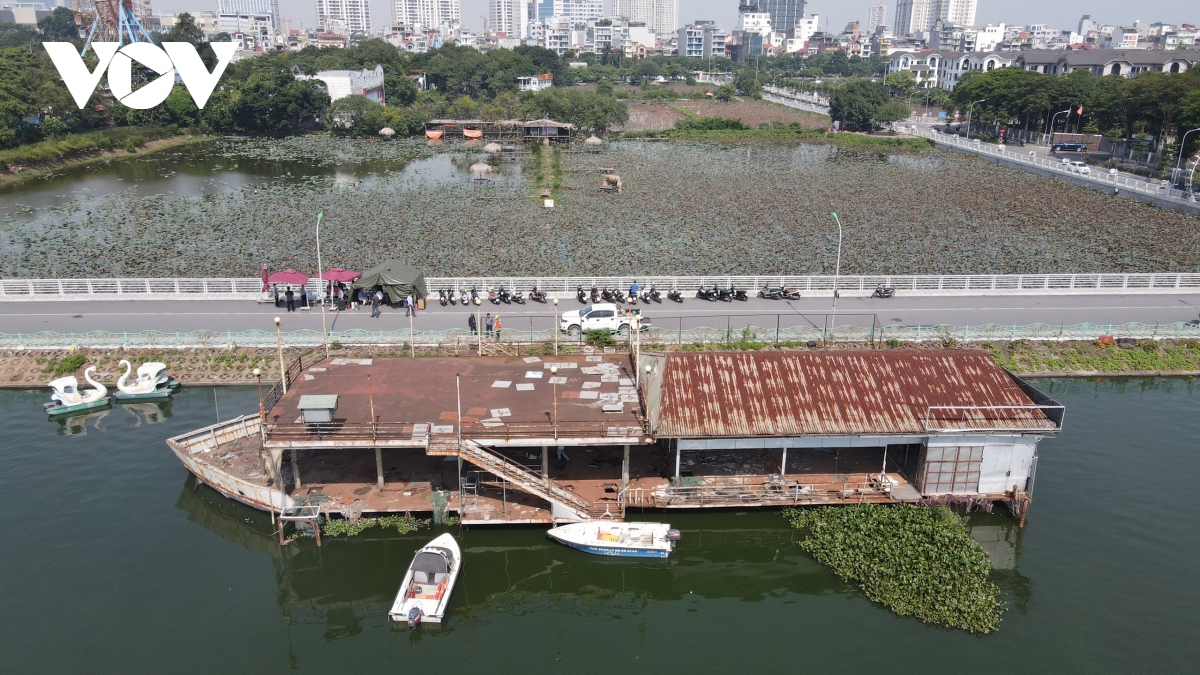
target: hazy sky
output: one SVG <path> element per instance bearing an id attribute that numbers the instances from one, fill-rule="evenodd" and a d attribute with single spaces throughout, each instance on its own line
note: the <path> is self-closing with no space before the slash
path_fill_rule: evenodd
<path id="1" fill-rule="evenodd" d="M 1053 3 L 1042 0 L 980 0 L 976 20 L 978 24 L 1004 22 L 1008 24 L 1026 25 L 1036 23 L 1046 23 L 1062 29 L 1077 27 L 1080 16 L 1086 14 L 1103 23 L 1131 23 L 1139 18 L 1148 22 L 1200 23 L 1200 5 L 1193 0 L 1153 0 L 1134 9 L 1128 3 L 1115 0 L 1063 0 Z M 829 29 L 839 33 L 848 21 L 859 20 L 865 25 L 870 0 L 809 0 L 805 14 L 821 14 L 823 26 L 827 20 Z M 680 0 L 680 22 L 686 23 L 699 19 L 712 19 L 728 31 L 736 25 L 738 0 Z M 315 2 L 311 0 L 279 0 L 281 13 L 303 22 L 307 26 L 315 25 Z M 488 6 L 487 0 L 462 0 L 463 23 L 471 28 L 482 29 Z M 155 10 L 180 11 L 214 10 L 217 2 L 198 2 L 186 0 L 151 0 Z M 391 3 L 387 0 L 371 0 L 373 26 L 377 29 L 390 23 Z M 890 25 L 894 17 L 895 0 L 884 1 L 887 6 L 887 20 Z"/>

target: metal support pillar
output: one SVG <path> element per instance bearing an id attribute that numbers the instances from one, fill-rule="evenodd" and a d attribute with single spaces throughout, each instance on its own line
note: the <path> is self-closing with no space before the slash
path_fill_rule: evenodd
<path id="1" fill-rule="evenodd" d="M 291 466 L 295 482 L 295 489 L 300 490 L 302 487 L 302 483 L 300 471 L 298 463 L 298 450 L 293 448 L 290 451 Z"/>
<path id="2" fill-rule="evenodd" d="M 680 478 L 681 459 L 679 446 L 676 444 L 675 472 L 676 482 L 679 482 Z"/>
<path id="3" fill-rule="evenodd" d="M 631 446 L 626 443 L 623 447 L 622 478 L 622 490 L 625 490 L 629 486 L 630 466 L 630 450 Z"/>
<path id="4" fill-rule="evenodd" d="M 542 446 L 541 465 L 541 472 L 544 479 L 549 479 L 549 446 Z"/>
<path id="5" fill-rule="evenodd" d="M 383 489 L 385 483 L 384 478 L 384 473 L 381 448 L 377 447 L 375 449 L 375 455 L 377 475 L 377 486 L 379 489 Z"/>
<path id="6" fill-rule="evenodd" d="M 780 472 L 781 476 L 786 480 L 787 456 L 787 447 L 786 445 L 783 447 L 782 454 L 781 470 Z"/>

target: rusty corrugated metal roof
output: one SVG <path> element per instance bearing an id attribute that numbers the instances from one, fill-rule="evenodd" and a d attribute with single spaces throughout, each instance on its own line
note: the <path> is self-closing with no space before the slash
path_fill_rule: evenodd
<path id="1" fill-rule="evenodd" d="M 774 352 L 715 352 L 667 355 L 662 367 L 660 399 L 648 406 L 655 435 L 680 438 L 926 433 L 930 428 L 961 429 L 1056 430 L 1057 426 L 1042 410 L 998 408 L 994 406 L 1032 406 L 1033 402 L 1017 382 L 983 350 L 882 350 L 872 351 Z M 930 406 L 951 406 L 931 411 Z M 980 406 L 983 410 L 960 408 Z"/>

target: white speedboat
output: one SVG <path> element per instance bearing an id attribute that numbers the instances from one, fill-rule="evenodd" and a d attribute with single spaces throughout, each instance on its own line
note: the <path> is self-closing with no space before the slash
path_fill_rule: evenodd
<path id="1" fill-rule="evenodd" d="M 414 628 L 422 622 L 441 623 L 447 609 L 452 591 L 462 566 L 462 553 L 453 536 L 447 533 L 439 536 L 416 552 L 389 613 L 391 621 L 407 621 L 409 628 Z"/>
<path id="2" fill-rule="evenodd" d="M 607 556 L 665 558 L 670 555 L 680 537 L 680 532 L 670 528 L 670 524 L 638 522 L 585 521 L 556 527 L 547 532 L 550 537 L 568 546 L 590 553 Z"/>
<path id="3" fill-rule="evenodd" d="M 90 374 L 96 367 L 90 367 L 84 371 L 84 377 L 87 382 L 93 385 L 94 389 L 80 390 L 77 378 L 73 376 L 67 376 L 59 378 L 48 384 L 53 391 L 50 402 L 43 405 L 49 415 L 53 417 L 103 408 L 110 405 L 108 390 L 104 385 L 92 379 Z"/>
<path id="4" fill-rule="evenodd" d="M 132 366 L 126 359 L 118 362 L 125 367 L 125 372 L 119 379 L 117 383 L 118 392 L 113 396 L 119 401 L 150 400 L 160 400 L 169 398 L 179 386 L 179 382 L 166 374 L 167 365 L 160 362 L 148 362 L 138 367 L 136 379 L 130 380 Z"/>

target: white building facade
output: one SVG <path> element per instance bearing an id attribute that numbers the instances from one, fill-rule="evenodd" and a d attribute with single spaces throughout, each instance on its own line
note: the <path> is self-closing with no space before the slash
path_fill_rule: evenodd
<path id="1" fill-rule="evenodd" d="M 461 4 L 460 0 L 394 0 L 392 15 L 392 24 L 401 25 L 424 31 L 438 29 L 444 24 L 454 25 L 461 22 Z"/>
<path id="2" fill-rule="evenodd" d="M 489 28 L 493 31 L 504 34 L 510 38 L 528 38 L 529 30 L 531 0 L 489 0 Z"/>
<path id="3" fill-rule="evenodd" d="M 670 35 L 676 33 L 679 27 L 678 20 L 678 0 L 612 0 L 612 14 L 630 21 L 644 23 L 650 30 L 659 35 Z"/>
<path id="4" fill-rule="evenodd" d="M 317 0 L 316 4 L 318 24 L 323 27 L 333 25 L 343 26 L 350 33 L 356 32 L 371 33 L 370 0 Z"/>
<path id="5" fill-rule="evenodd" d="M 868 34 L 874 34 L 878 28 L 886 25 L 886 5 L 882 4 L 872 4 L 869 8 L 867 31 Z"/>

